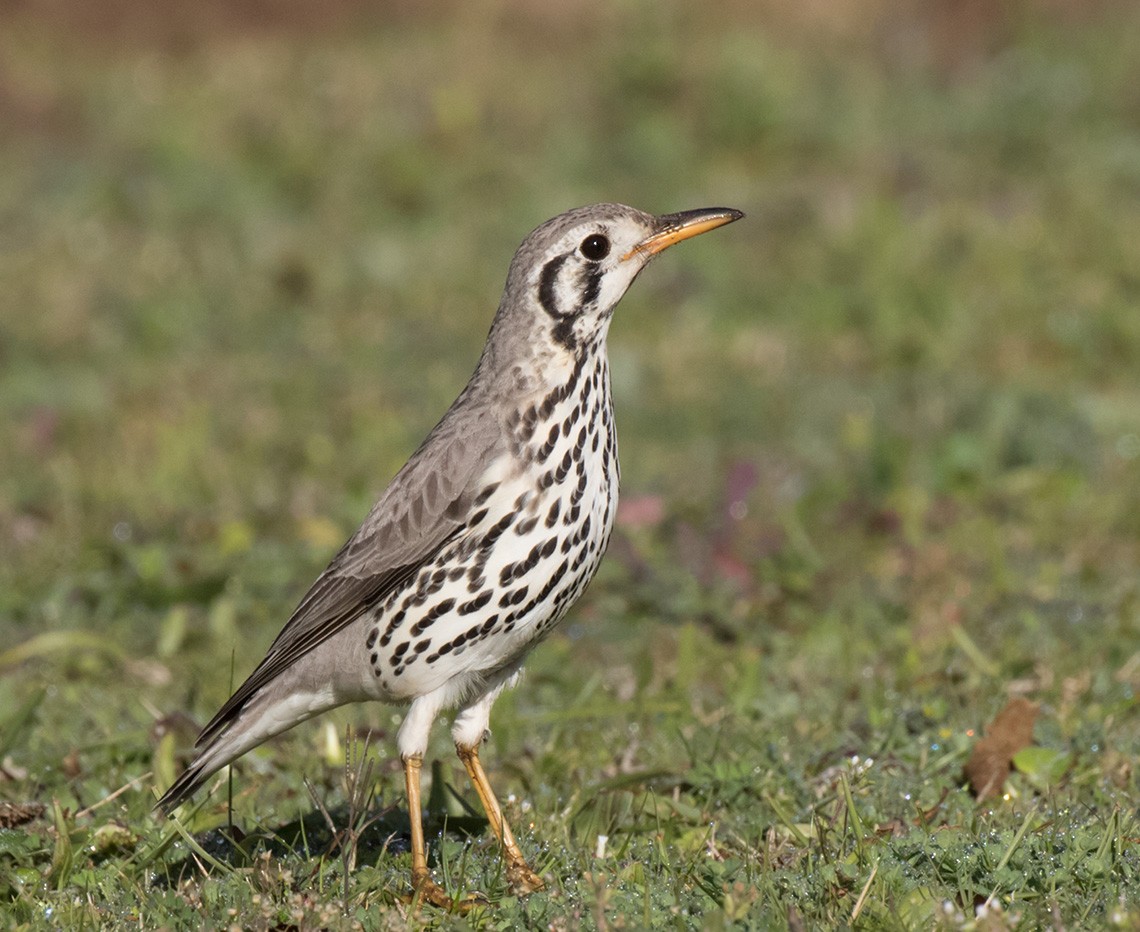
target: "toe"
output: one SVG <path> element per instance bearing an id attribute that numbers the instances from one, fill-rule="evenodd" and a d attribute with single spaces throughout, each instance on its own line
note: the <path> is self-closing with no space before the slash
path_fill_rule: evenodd
<path id="1" fill-rule="evenodd" d="M 507 869 L 508 886 L 511 892 L 516 895 L 526 895 L 544 889 L 545 885 L 541 877 L 536 873 L 524 862 L 511 863 Z"/>
<path id="2" fill-rule="evenodd" d="M 487 905 L 487 900 L 478 894 L 472 894 L 460 899 L 453 898 L 429 876 L 413 878 L 413 889 L 410 895 L 404 897 L 405 901 L 417 906 L 427 904 L 450 913 L 465 915 L 475 908 Z"/>

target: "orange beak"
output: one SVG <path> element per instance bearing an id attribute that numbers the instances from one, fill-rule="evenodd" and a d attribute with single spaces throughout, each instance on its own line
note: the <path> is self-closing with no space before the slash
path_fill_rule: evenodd
<path id="1" fill-rule="evenodd" d="M 745 215 L 741 211 L 729 208 L 704 208 L 663 215 L 656 218 L 657 231 L 640 242 L 623 257 L 621 261 L 626 261 L 636 256 L 641 256 L 647 259 L 676 243 L 740 219 Z"/>

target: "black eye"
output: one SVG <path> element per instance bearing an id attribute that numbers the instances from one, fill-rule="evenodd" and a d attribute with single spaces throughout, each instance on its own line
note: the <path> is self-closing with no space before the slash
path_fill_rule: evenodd
<path id="1" fill-rule="evenodd" d="M 584 239 L 579 248 L 582 255 L 589 260 L 596 261 L 603 259 L 608 255 L 611 245 L 609 239 L 605 236 L 599 233 L 594 233 Z"/>

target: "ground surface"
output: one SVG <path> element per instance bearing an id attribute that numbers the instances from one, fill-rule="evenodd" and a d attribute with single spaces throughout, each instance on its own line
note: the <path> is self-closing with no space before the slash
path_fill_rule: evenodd
<path id="1" fill-rule="evenodd" d="M 807 5 L 576 3 L 357 6 L 210 4 L 191 15 L 180 5 L 25 3 L 0 7 L 0 848 L 0 915 L 9 927 L 244 927 L 772 927 L 1140 927 L 1136 757 L 1140 742 L 1140 56 L 1140 14 L 1130 3 L 1077 14 L 1077 5 L 1028 3 L 1000 18 L 985 4 Z M 671 252 L 636 283 L 611 332 L 626 507 L 603 573 L 561 631 L 535 653 L 522 686 L 499 702 L 485 761 L 550 891 L 520 902 L 506 895 L 498 858 L 440 728 L 429 811 L 435 875 L 453 890 L 482 890 L 496 906 L 465 918 L 409 913 L 400 899 L 409 869 L 401 781 L 392 757 L 396 710 L 360 707 L 298 729 L 242 761 L 233 782 L 232 821 L 249 836 L 237 850 L 213 830 L 228 820 L 224 784 L 178 827 L 151 814 L 155 789 L 170 784 L 195 731 L 255 663 L 302 591 L 462 385 L 476 358 L 513 248 L 530 227 L 567 207 L 607 198 L 661 212 L 720 203 L 745 209 L 748 220 Z M 986 723 L 1017 696 L 1040 705 L 1031 740 L 1001 791 L 978 803 L 962 770 Z M 344 753 L 361 753 L 367 734 L 375 781 L 345 781 Z"/>

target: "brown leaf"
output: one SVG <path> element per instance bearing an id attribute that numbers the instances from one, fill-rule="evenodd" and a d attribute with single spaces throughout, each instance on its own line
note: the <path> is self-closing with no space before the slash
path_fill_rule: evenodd
<path id="1" fill-rule="evenodd" d="M 74 779 L 80 776 L 83 772 L 78 750 L 73 748 L 63 759 L 61 763 L 61 769 L 68 778 Z"/>
<path id="2" fill-rule="evenodd" d="M 1040 706 L 1023 698 L 1017 697 L 1010 700 L 987 727 L 985 736 L 977 742 L 965 767 L 965 773 L 979 801 L 999 793 L 1010 773 L 1012 757 L 1021 749 L 1031 744 L 1034 725 Z"/>
<path id="3" fill-rule="evenodd" d="M 37 802 L 20 803 L 4 802 L 0 801 L 0 828 L 11 828 L 31 821 L 42 815 L 45 810 L 45 806 Z"/>

